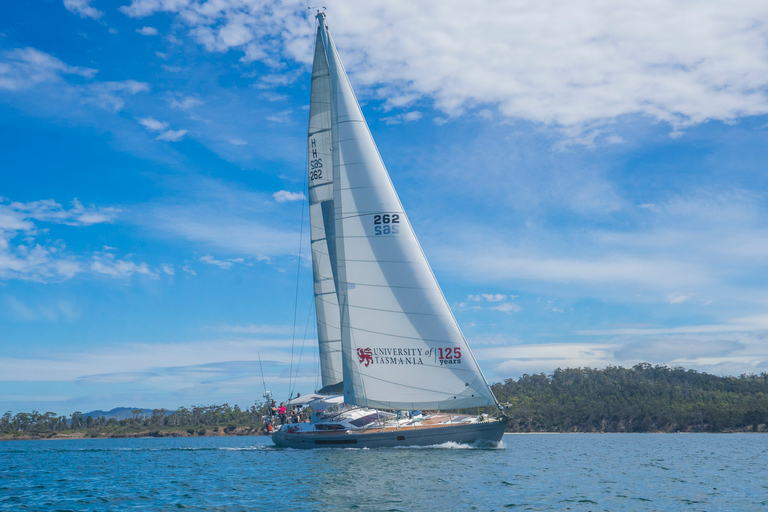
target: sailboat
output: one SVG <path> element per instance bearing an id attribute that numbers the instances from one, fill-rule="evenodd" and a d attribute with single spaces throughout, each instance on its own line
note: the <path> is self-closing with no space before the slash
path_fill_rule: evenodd
<path id="1" fill-rule="evenodd" d="M 355 96 L 326 23 L 325 13 L 318 11 L 316 43 L 311 80 L 308 140 L 308 191 L 311 231 L 311 244 L 322 388 L 318 393 L 288 403 L 309 406 L 313 411 L 309 422 L 284 424 L 271 435 L 275 445 L 294 448 L 341 447 L 388 447 L 455 443 L 500 442 L 506 419 L 479 413 L 488 406 L 499 406 L 450 309 L 421 248 L 384 165 Z M 471 410 L 465 414 L 445 413 L 457 410 Z"/>

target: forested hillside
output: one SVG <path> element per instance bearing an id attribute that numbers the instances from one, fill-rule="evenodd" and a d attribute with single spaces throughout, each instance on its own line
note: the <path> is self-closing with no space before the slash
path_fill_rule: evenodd
<path id="1" fill-rule="evenodd" d="M 505 414 L 509 417 L 508 432 L 768 432 L 768 374 L 720 377 L 694 371 L 644 363 L 628 369 L 623 367 L 559 369 L 550 375 L 538 374 L 508 380 L 491 386 L 499 401 L 506 404 Z M 255 434 L 262 425 L 261 417 L 266 411 L 263 404 L 257 403 L 247 409 L 225 405 L 182 407 L 172 412 L 157 408 L 148 414 L 140 409 L 131 410 L 132 417 L 120 420 L 76 412 L 67 417 L 50 412 L 14 413 L 9 411 L 0 417 L 0 438 L 59 437 L 75 434 L 97 437 L 122 437 L 128 435 L 232 435 Z"/>
<path id="2" fill-rule="evenodd" d="M 611 367 L 602 370 L 588 368 L 558 369 L 551 375 L 540 374 L 526 375 L 517 380 L 510 379 L 492 386 L 499 401 L 510 405 L 506 412 L 510 418 L 508 432 L 677 432 L 765 431 L 768 420 L 768 374 L 721 377 L 684 369 L 644 363 L 631 368 Z"/>

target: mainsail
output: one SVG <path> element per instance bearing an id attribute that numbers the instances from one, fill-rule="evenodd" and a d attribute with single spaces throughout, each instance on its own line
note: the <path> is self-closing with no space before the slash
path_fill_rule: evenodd
<path id="1" fill-rule="evenodd" d="M 310 230 L 314 285 L 322 385 L 326 388 L 341 383 L 343 375 L 342 371 L 341 350 L 340 315 L 335 284 L 328 247 L 327 232 L 334 229 L 333 208 L 333 187 L 332 183 L 330 83 L 329 70 L 321 35 L 318 29 L 312 75 L 309 128 L 308 133 L 308 160 L 309 166 L 308 187 L 310 218 Z"/>
<path id="2" fill-rule="evenodd" d="M 315 54 L 312 101 L 315 106 L 315 87 L 325 69 L 318 61 L 320 55 L 326 59 L 330 90 L 330 138 L 333 175 L 331 180 L 315 186 L 315 204 L 322 204 L 324 233 L 313 232 L 313 261 L 328 257 L 340 308 L 344 400 L 350 404 L 385 409 L 456 409 L 495 404 L 495 399 L 472 354 L 447 303 L 416 238 L 373 140 L 326 25 L 324 15 L 319 13 L 318 49 Z M 328 271 L 321 265 L 315 265 L 316 283 L 328 281 Z M 332 182 L 332 200 L 319 199 L 319 190 Z M 321 129 L 319 99 L 315 116 L 318 135 Z M 331 227 L 325 205 L 333 207 Z M 320 287 L 321 295 L 331 288 Z M 323 179 L 329 179 L 323 166 Z M 316 146 L 321 138 L 316 135 Z"/>

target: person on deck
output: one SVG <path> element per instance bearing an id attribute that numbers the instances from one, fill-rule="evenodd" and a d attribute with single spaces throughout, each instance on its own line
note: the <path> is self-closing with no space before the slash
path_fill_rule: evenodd
<path id="1" fill-rule="evenodd" d="M 281 402 L 280 406 L 278 408 L 278 413 L 280 417 L 281 423 L 281 425 L 286 423 L 287 418 L 286 417 L 286 409 L 285 404 Z"/>

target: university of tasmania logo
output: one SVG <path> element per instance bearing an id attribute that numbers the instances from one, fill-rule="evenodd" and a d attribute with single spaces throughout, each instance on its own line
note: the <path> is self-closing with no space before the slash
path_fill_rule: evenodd
<path id="1" fill-rule="evenodd" d="M 361 349 L 363 348 L 358 348 L 357 351 L 359 358 L 359 363 L 365 363 L 365 367 L 367 367 L 373 363 L 372 350 L 369 348 Z"/>

